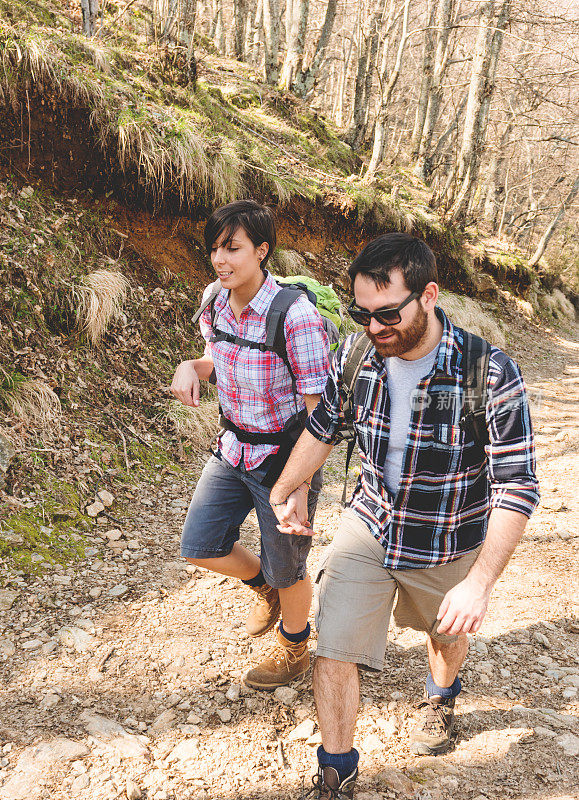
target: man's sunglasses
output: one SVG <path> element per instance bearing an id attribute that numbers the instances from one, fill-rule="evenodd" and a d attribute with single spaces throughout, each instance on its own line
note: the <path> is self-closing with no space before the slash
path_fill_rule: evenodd
<path id="1" fill-rule="evenodd" d="M 421 293 L 413 292 L 399 305 L 393 308 L 382 308 L 372 312 L 367 309 L 358 307 L 354 299 L 347 309 L 347 312 L 355 322 L 363 326 L 369 326 L 373 316 L 379 324 L 391 326 L 401 323 L 401 318 L 400 311 L 414 299 L 419 298 Z"/>

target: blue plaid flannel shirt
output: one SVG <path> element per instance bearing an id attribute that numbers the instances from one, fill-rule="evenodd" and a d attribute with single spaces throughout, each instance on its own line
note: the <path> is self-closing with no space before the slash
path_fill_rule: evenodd
<path id="1" fill-rule="evenodd" d="M 485 454 L 459 425 L 462 406 L 462 362 L 463 330 L 452 325 L 440 308 L 436 309 L 444 328 L 433 371 L 419 383 L 415 392 L 399 487 L 395 497 L 388 490 L 382 477 L 388 444 L 390 420 L 385 362 L 372 348 L 360 371 L 353 397 L 354 426 L 361 462 L 361 472 L 349 505 L 358 514 L 385 549 L 384 566 L 390 568 L 425 568 L 450 562 L 480 545 L 485 537 L 490 508 L 510 509 L 530 516 L 539 500 L 538 482 L 535 473 L 535 453 L 527 394 L 518 365 L 497 347 L 491 347 L 486 403 L 486 418 L 490 441 Z M 324 393 L 306 426 L 310 433 L 322 442 L 335 443 L 343 421 L 341 379 L 345 361 L 353 339 L 351 335 L 339 348 L 333 361 Z"/>

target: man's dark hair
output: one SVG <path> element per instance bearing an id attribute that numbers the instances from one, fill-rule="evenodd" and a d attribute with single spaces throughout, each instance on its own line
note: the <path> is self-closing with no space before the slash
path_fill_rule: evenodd
<path id="1" fill-rule="evenodd" d="M 390 274 L 393 269 L 399 269 L 402 273 L 407 287 L 413 292 L 422 293 L 429 282 L 438 282 L 438 275 L 435 257 L 431 249 L 422 241 L 406 233 L 393 232 L 383 235 L 368 243 L 352 263 L 348 271 L 353 291 L 355 277 L 359 274 L 365 275 L 372 279 L 378 287 L 382 288 L 390 284 Z"/>
<path id="2" fill-rule="evenodd" d="M 204 239 L 206 251 L 210 257 L 212 246 L 224 233 L 224 244 L 228 244 L 239 227 L 243 229 L 256 248 L 265 241 L 269 246 L 268 252 L 260 264 L 263 270 L 276 245 L 276 232 L 272 213 L 270 209 L 252 200 L 240 200 L 228 204 L 214 211 L 207 221 L 204 231 Z"/>

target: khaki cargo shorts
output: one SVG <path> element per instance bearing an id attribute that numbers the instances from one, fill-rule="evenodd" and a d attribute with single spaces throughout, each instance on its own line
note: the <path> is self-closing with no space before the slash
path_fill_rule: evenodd
<path id="1" fill-rule="evenodd" d="M 425 569 L 388 569 L 384 567 L 384 549 L 370 532 L 366 524 L 349 508 L 342 515 L 339 528 L 323 559 L 317 574 L 315 592 L 315 611 L 318 634 L 317 655 L 340 661 L 353 662 L 375 670 L 383 669 L 388 629 L 394 601 L 397 596 L 394 618 L 398 626 L 424 631 L 439 642 L 453 642 L 457 637 L 437 633 L 437 611 L 447 591 L 464 579 L 479 553 L 480 547 L 450 563 Z"/>

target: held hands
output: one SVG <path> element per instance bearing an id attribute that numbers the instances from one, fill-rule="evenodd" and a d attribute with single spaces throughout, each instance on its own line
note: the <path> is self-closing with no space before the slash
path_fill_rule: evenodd
<path id="1" fill-rule="evenodd" d="M 308 520 L 308 508 L 307 504 L 308 494 L 308 484 L 303 484 L 292 492 L 285 501 L 278 503 L 274 502 L 274 498 L 270 500 L 273 510 L 280 523 L 277 527 L 280 532 L 288 534 L 299 535 L 313 536 L 315 532 L 310 526 Z"/>
<path id="2" fill-rule="evenodd" d="M 462 581 L 447 592 L 440 606 L 437 616 L 440 622 L 436 632 L 450 635 L 476 633 L 481 627 L 488 605 L 492 588 L 469 575 Z"/>
<path id="3" fill-rule="evenodd" d="M 187 406 L 191 406 L 195 407 L 199 405 L 200 389 L 199 378 L 195 369 L 193 361 L 183 361 L 176 369 L 170 389 L 175 397 Z"/>

